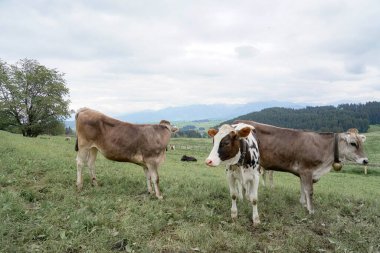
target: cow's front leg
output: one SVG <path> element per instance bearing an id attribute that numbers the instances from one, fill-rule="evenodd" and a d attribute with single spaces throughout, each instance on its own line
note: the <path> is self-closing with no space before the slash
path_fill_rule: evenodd
<path id="1" fill-rule="evenodd" d="M 149 169 L 147 167 L 143 167 L 146 178 L 146 182 L 149 195 L 150 194 L 154 194 L 153 189 L 152 191 L 152 186 L 151 177 L 149 171 Z"/>
<path id="2" fill-rule="evenodd" d="M 231 218 L 234 220 L 236 220 L 238 213 L 237 206 L 236 201 L 237 203 L 237 198 L 239 195 L 238 191 L 237 190 L 236 180 L 234 176 L 232 171 L 228 169 L 227 172 L 227 181 L 229 186 L 231 199 L 232 203 L 231 210 Z"/>
<path id="3" fill-rule="evenodd" d="M 159 177 L 157 169 L 158 171 L 158 166 L 154 165 L 148 165 L 148 169 L 150 174 L 151 180 L 153 184 L 155 190 L 155 194 L 158 199 L 163 199 L 163 195 L 162 197 L 159 187 Z"/>
<path id="4" fill-rule="evenodd" d="M 299 200 L 302 206 L 306 208 L 306 200 L 303 184 L 301 178 L 300 180 L 300 200 Z"/>
<path id="5" fill-rule="evenodd" d="M 313 185 L 312 174 L 310 173 L 300 174 L 301 182 L 301 190 L 303 187 L 303 191 L 306 201 L 306 207 L 309 212 L 309 214 L 313 214 L 314 212 L 313 199 Z"/>
<path id="6" fill-rule="evenodd" d="M 273 189 L 274 188 L 273 177 L 273 172 L 271 169 L 269 172 L 268 170 L 269 177 L 269 181 L 270 189 Z"/>
<path id="7" fill-rule="evenodd" d="M 252 217 L 253 225 L 255 226 L 259 224 L 260 222 L 257 204 L 258 202 L 258 190 L 259 186 L 260 174 L 258 171 L 258 168 L 257 168 L 252 171 L 253 180 L 251 182 L 249 192 L 249 200 L 252 205 Z"/>

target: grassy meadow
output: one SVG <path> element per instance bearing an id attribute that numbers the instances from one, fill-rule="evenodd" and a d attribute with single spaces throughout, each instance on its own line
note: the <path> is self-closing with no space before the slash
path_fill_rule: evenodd
<path id="1" fill-rule="evenodd" d="M 88 169 L 84 169 L 84 190 L 78 193 L 75 188 L 76 170 L 74 139 L 70 142 L 63 137 L 39 138 L 28 138 L 0 131 L 0 245 L 0 252 L 64 252 L 68 253 L 91 252 L 380 252 L 380 168 L 370 167 L 367 176 L 363 172 L 363 166 L 344 166 L 342 172 L 332 172 L 324 176 L 315 186 L 314 194 L 315 214 L 310 216 L 299 203 L 299 179 L 291 174 L 274 173 L 275 189 L 269 189 L 260 185 L 258 205 L 261 223 L 258 227 L 253 227 L 250 220 L 252 209 L 246 200 L 238 203 L 239 216 L 236 222 L 231 221 L 230 214 L 231 205 L 224 167 L 208 168 L 202 163 L 209 152 L 201 150 L 168 150 L 166 161 L 160 169 L 160 187 L 165 198 L 161 201 L 147 194 L 144 174 L 142 168 L 135 165 L 108 161 L 99 154 L 97 162 L 97 177 L 101 187 L 94 188 L 90 186 Z M 380 127 L 375 127 L 367 134 L 366 149 L 370 162 L 380 164 Z M 211 150 L 211 139 L 173 139 L 174 144 L 209 145 Z M 179 160 L 183 154 L 197 157 L 198 162 L 184 163 Z"/>

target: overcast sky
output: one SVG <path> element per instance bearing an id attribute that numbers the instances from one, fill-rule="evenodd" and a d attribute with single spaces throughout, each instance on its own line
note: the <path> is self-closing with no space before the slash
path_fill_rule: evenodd
<path id="1" fill-rule="evenodd" d="M 0 0 L 0 59 L 12 65 L 22 58 L 34 59 L 50 68 L 55 68 L 64 73 L 70 91 L 71 109 L 77 109 L 86 106 L 111 114 L 192 104 L 241 103 L 276 100 L 319 105 L 335 104 L 342 101 L 361 102 L 380 100 L 380 0 L 340 0 L 310 1 L 303 0 L 211 1 L 161 1 L 157 0 L 73 1 Z"/>

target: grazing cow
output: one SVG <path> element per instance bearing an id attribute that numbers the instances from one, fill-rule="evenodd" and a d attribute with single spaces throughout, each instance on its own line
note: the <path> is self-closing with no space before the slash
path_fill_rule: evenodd
<path id="1" fill-rule="evenodd" d="M 260 165 L 269 170 L 289 172 L 300 177 L 301 187 L 301 191 L 300 203 L 306 207 L 310 214 L 314 213 L 314 209 L 312 201 L 313 191 L 313 183 L 317 182 L 321 176 L 325 174 L 331 170 L 332 166 L 336 169 L 341 169 L 341 163 L 346 160 L 354 161 L 360 164 L 368 164 L 368 159 L 363 150 L 363 143 L 367 137 L 358 133 L 357 129 L 351 129 L 344 133 L 320 133 L 277 127 L 252 121 L 239 120 L 235 123 L 245 123 L 255 127 L 260 151 Z"/>
<path id="2" fill-rule="evenodd" d="M 197 159 L 195 158 L 190 156 L 184 155 L 183 155 L 181 159 L 181 161 L 195 161 L 196 163 Z"/>
<path id="3" fill-rule="evenodd" d="M 107 159 L 120 162 L 130 162 L 142 166 L 146 175 L 147 185 L 149 193 L 153 194 L 152 185 L 153 184 L 157 198 L 162 198 L 159 188 L 159 180 L 158 171 L 159 165 L 165 160 L 165 149 L 170 140 L 171 133 L 179 130 L 174 127 L 167 121 L 162 121 L 156 125 L 142 125 L 132 124 L 114 119 L 94 110 L 83 108 L 76 113 L 76 123 L 77 139 L 76 143 L 77 159 L 77 187 L 79 191 L 83 188 L 82 169 L 86 163 L 89 168 L 92 181 L 92 185 L 97 186 L 95 171 L 95 162 L 98 151 L 104 155 Z"/>
<path id="4" fill-rule="evenodd" d="M 213 147 L 208 157 L 205 162 L 207 166 L 217 166 L 222 163 L 226 164 L 227 179 L 229 186 L 231 199 L 232 199 L 231 215 L 232 219 L 237 219 L 237 208 L 236 201 L 237 197 L 243 200 L 243 190 L 244 188 L 246 198 L 251 202 L 253 210 L 252 217 L 253 224 L 256 225 L 260 223 L 257 205 L 258 197 L 259 175 L 259 151 L 257 141 L 254 135 L 254 129 L 252 126 L 245 124 L 239 124 L 234 126 L 224 125 L 219 130 L 211 129 L 207 132 L 213 139 Z"/>

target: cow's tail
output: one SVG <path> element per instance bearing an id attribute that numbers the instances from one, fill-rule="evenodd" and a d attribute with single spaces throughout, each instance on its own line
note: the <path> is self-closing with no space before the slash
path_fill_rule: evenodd
<path id="1" fill-rule="evenodd" d="M 78 129 L 77 121 L 78 119 L 79 113 L 83 111 L 89 109 L 85 107 L 84 108 L 80 108 L 77 112 L 75 116 L 76 124 L 76 132 Z M 79 150 L 78 143 L 78 135 L 76 136 L 75 151 L 78 151 Z"/>

